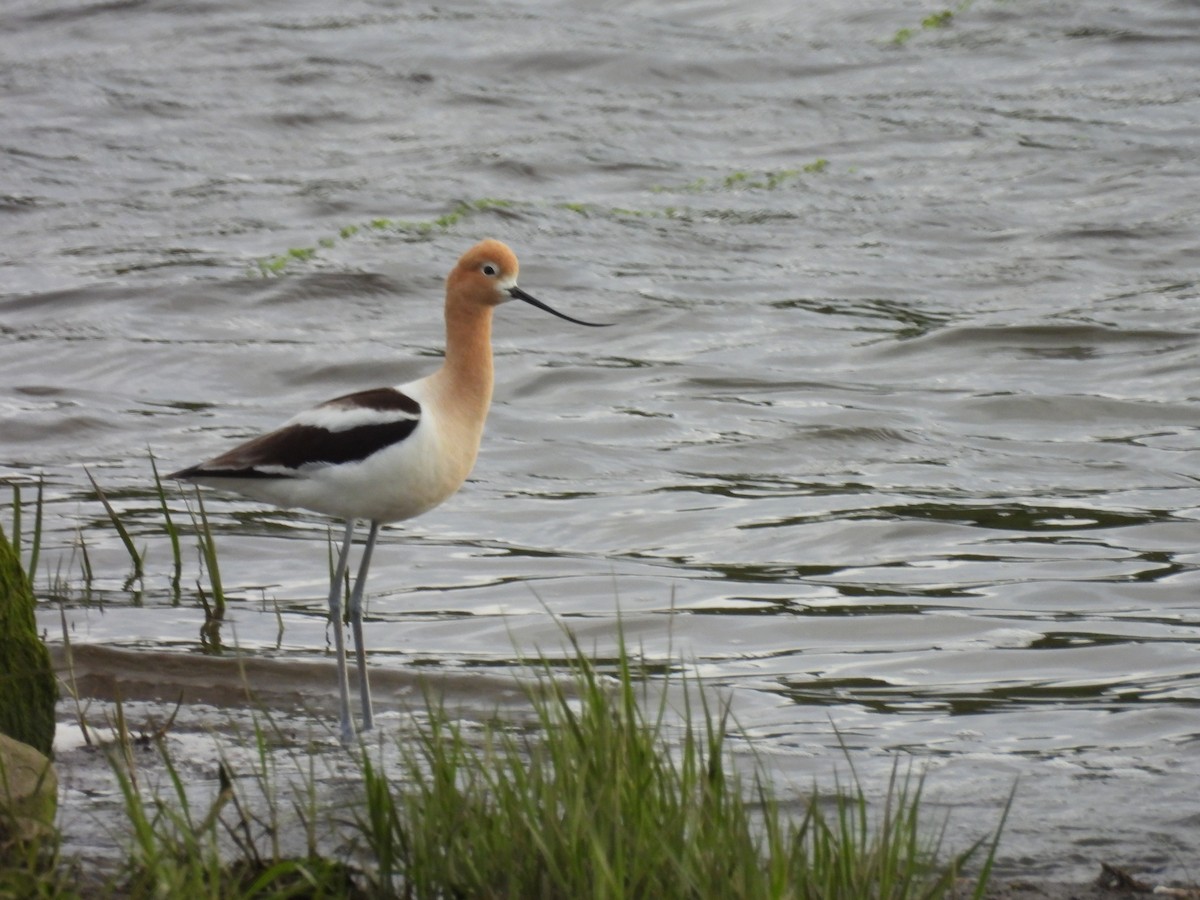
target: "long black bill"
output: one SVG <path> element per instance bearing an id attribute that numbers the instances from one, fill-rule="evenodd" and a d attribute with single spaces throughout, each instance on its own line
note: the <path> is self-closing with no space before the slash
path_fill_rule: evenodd
<path id="1" fill-rule="evenodd" d="M 559 312 L 515 286 L 507 290 L 513 298 L 521 300 L 558 317 L 576 324 L 592 327 L 608 327 L 614 323 L 593 323 L 580 320 Z"/>

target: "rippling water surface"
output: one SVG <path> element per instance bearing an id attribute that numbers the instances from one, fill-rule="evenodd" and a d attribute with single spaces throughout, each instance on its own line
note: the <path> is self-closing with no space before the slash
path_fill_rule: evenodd
<path id="1" fill-rule="evenodd" d="M 188 538 L 178 598 L 146 451 L 167 470 L 194 462 L 336 393 L 415 378 L 438 365 L 441 279 L 460 252 L 484 235 L 506 239 L 523 258 L 522 287 L 571 314 L 618 323 L 600 334 L 515 306 L 497 314 L 497 395 L 479 465 L 464 491 L 433 514 L 387 531 L 373 570 L 369 641 L 386 708 L 391 675 L 504 668 L 523 652 L 561 646 L 552 611 L 602 654 L 613 649 L 618 605 L 629 637 L 653 657 L 681 656 L 726 691 L 754 745 L 788 780 L 828 782 L 843 765 L 835 726 L 871 785 L 904 753 L 933 768 L 928 791 L 972 835 L 993 824 L 1015 778 L 1021 785 L 1001 854 L 1008 872 L 1088 878 L 1101 858 L 1164 878 L 1194 877 L 1200 861 L 1199 375 L 1200 6 L 1181 0 L 1112 5 L 976 0 L 939 29 L 921 25 L 933 8 L 917 3 L 476 3 L 14 3 L 0 11 L 0 291 L 0 474 L 22 483 L 45 477 L 47 512 L 39 589 L 52 642 L 62 600 L 74 643 L 118 652 L 101 666 L 133 683 L 149 654 L 200 654 L 199 566 Z M 325 661 L 326 521 L 209 494 L 231 609 L 224 640 L 268 661 Z M 128 559 L 84 476 L 88 467 L 149 553 L 145 578 L 127 587 Z M 332 686 L 327 662 L 309 688 Z"/>

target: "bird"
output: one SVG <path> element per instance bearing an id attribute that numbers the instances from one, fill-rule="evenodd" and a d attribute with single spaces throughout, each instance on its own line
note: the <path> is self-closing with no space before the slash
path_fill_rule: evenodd
<path id="1" fill-rule="evenodd" d="M 215 457 L 170 474 L 168 478 L 229 491 L 276 506 L 311 510 L 346 523 L 328 597 L 329 619 L 334 636 L 339 698 L 339 734 L 347 746 L 354 738 L 343 620 L 342 591 L 356 526 L 364 520 L 369 528 L 345 612 L 353 636 L 363 731 L 371 730 L 374 721 L 363 637 L 362 598 L 380 526 L 413 518 L 443 503 L 462 486 L 475 464 L 494 385 L 491 331 L 494 308 L 514 298 L 580 326 L 605 327 L 611 323 L 586 322 L 559 312 L 518 287 L 519 262 L 513 251 L 500 240 L 487 239 L 466 250 L 448 275 L 445 286 L 445 354 L 440 368 L 425 377 L 393 387 L 378 387 L 336 397 L 294 416 L 274 430 L 252 438 Z"/>

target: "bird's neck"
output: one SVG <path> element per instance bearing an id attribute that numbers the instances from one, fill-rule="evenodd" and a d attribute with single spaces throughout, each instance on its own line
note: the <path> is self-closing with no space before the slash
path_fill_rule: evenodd
<path id="1" fill-rule="evenodd" d="M 447 334 L 445 359 L 441 369 L 437 374 L 441 389 L 452 397 L 454 405 L 464 414 L 481 419 L 485 416 L 492 397 L 493 383 L 493 363 L 491 341 L 492 308 L 487 307 L 474 307 L 465 309 L 446 309 L 446 328 Z"/>

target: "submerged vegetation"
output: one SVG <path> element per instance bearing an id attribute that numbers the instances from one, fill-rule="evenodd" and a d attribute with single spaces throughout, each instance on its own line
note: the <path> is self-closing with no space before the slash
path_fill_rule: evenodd
<path id="1" fill-rule="evenodd" d="M 505 210 L 513 214 L 538 209 L 539 203 L 485 197 L 458 203 L 447 213 L 428 220 L 411 220 L 380 217 L 365 223 L 342 226 L 336 236 L 321 237 L 316 246 L 290 248 L 285 252 L 257 261 L 256 272 L 265 277 L 279 275 L 295 263 L 312 261 L 322 249 L 334 248 L 339 240 L 347 240 L 366 232 L 389 232 L 419 239 L 449 230 L 471 217 L 486 212 Z M 648 188 L 651 194 L 687 194 L 739 190 L 777 190 L 793 183 L 804 176 L 821 174 L 830 163 L 822 157 L 796 168 L 759 172 L 738 170 L 718 179 L 700 178 L 686 184 L 674 186 L 658 185 Z M 674 205 L 658 208 L 634 209 L 622 207 L 606 207 L 591 203 L 560 202 L 549 204 L 550 208 L 568 211 L 579 215 L 605 217 L 614 219 L 653 218 L 679 219 L 709 213 L 699 213 Z"/>
<path id="2" fill-rule="evenodd" d="M 681 673 L 687 667 L 643 664 L 621 639 L 616 659 L 597 663 L 564 626 L 564 658 L 538 657 L 518 679 L 531 719 L 467 724 L 429 690 L 405 726 L 346 751 L 331 735 L 303 742 L 260 709 L 248 734 L 217 722 L 216 779 L 203 797 L 175 755 L 171 734 L 175 717 L 140 732 L 117 702 L 97 725 L 74 689 L 68 635 L 66 688 L 86 742 L 104 753 L 125 813 L 106 827 L 122 844 L 122 862 L 98 873 L 60 855 L 58 834 L 42 838 L 0 863 L 0 897 L 141 897 L 682 898 L 936 898 L 962 895 L 964 867 L 973 867 L 976 898 L 984 892 L 1004 814 L 994 835 L 961 848 L 945 846 L 946 822 L 929 823 L 921 803 L 922 777 L 896 766 L 881 803 L 871 803 L 857 778 L 828 795 L 775 785 L 757 755 L 732 750 L 749 746 L 728 705 Z M 192 515 L 193 536 L 210 585 L 196 585 L 215 635 L 224 601 L 212 533 L 202 503 Z M 97 498 L 141 578 L 145 559 L 113 504 L 93 481 Z M 174 586 L 179 584 L 180 537 L 158 483 L 165 535 L 174 549 Z M 41 500 L 31 547 L 40 546 Z"/>
<path id="3" fill-rule="evenodd" d="M 966 12 L 973 4 L 973 0 L 960 0 L 953 8 L 948 8 L 928 14 L 923 18 L 919 29 L 905 27 L 898 30 L 892 37 L 892 43 L 898 45 L 904 45 L 922 31 L 950 28 L 953 23 L 955 16 Z"/>

